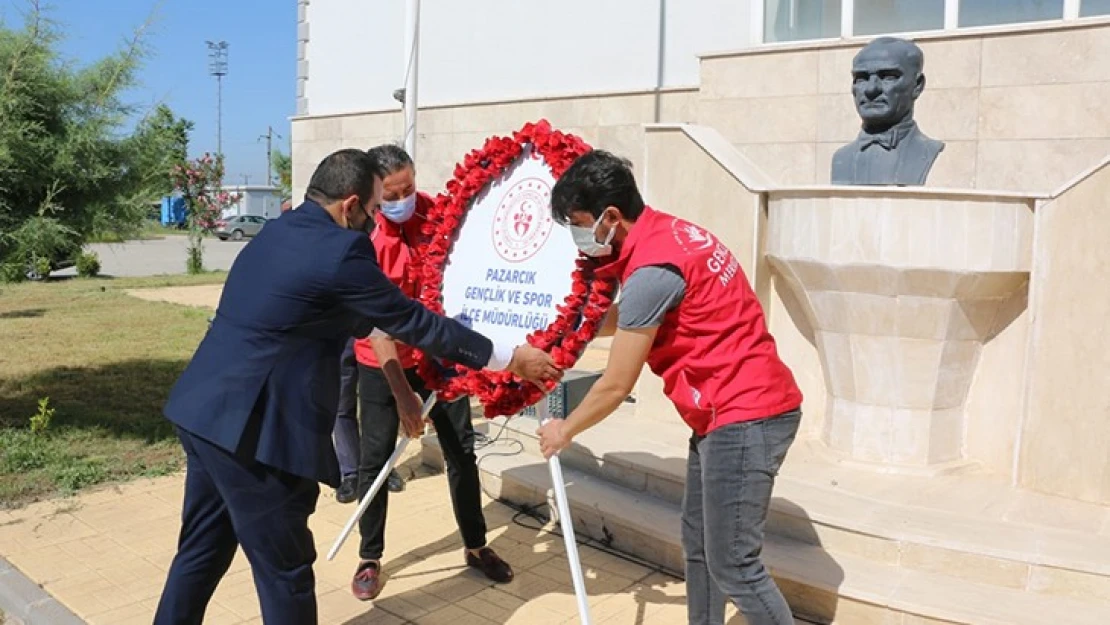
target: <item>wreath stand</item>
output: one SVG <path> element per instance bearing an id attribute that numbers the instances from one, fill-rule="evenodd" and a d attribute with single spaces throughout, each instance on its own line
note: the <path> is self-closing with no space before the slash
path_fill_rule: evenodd
<path id="1" fill-rule="evenodd" d="M 567 557 L 576 597 L 581 624 L 588 625 L 592 623 L 590 616 L 587 591 L 577 548 L 577 542 L 564 479 L 559 458 L 557 454 L 547 459 L 558 512 L 558 520 L 564 540 Z M 537 413 L 542 425 L 552 420 L 546 395 L 536 406 Z"/>
<path id="2" fill-rule="evenodd" d="M 389 475 L 404 452 L 411 439 L 407 436 L 403 436 L 397 444 L 394 451 L 389 458 L 352 515 L 334 543 L 327 555 L 327 561 L 333 560 L 342 546 L 366 511 L 376 495 L 387 480 Z M 426 419 L 437 402 L 437 395 L 433 392 L 424 403 L 421 414 L 422 419 Z"/>

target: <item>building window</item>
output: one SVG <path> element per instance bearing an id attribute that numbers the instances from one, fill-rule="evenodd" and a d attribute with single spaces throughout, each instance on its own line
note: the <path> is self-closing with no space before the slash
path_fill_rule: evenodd
<path id="1" fill-rule="evenodd" d="M 944 29 L 945 0 L 854 0 L 853 35 L 872 35 L 913 32 Z"/>
<path id="2" fill-rule="evenodd" d="M 841 28 L 841 0 L 764 0 L 764 41 L 768 43 L 818 39 L 839 37 Z"/>
<path id="3" fill-rule="evenodd" d="M 959 5 L 958 26 L 963 27 L 970 27 L 1063 19 L 1063 0 L 960 0 Z"/>
<path id="4" fill-rule="evenodd" d="M 1110 15 L 1110 0 L 1082 0 L 1080 7 L 1080 17 L 1086 17 L 1106 15 Z"/>

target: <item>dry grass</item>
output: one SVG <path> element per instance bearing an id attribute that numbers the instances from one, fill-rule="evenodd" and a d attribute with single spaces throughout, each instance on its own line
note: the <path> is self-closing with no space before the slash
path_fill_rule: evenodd
<path id="1" fill-rule="evenodd" d="M 73 280 L 0 287 L 0 411 L 0 509 L 104 482 L 139 476 L 164 474 L 180 467 L 181 455 L 169 423 L 161 416 L 161 408 L 174 381 L 186 365 L 207 326 L 208 310 L 138 300 L 123 293 L 127 289 L 223 282 L 222 273 L 201 276 L 104 280 Z M 53 413 L 44 431 L 35 434 L 31 429 L 32 416 Z M 42 399 L 49 398 L 46 411 L 39 410 Z"/>

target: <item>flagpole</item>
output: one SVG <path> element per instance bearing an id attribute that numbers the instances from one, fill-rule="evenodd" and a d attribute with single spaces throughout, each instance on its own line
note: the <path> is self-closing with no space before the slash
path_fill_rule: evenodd
<path id="1" fill-rule="evenodd" d="M 405 150 L 415 162 L 416 158 L 416 131 L 418 99 L 419 39 L 419 24 L 420 0 L 406 0 L 406 19 L 404 51 L 405 67 L 404 75 L 405 79 L 403 104 L 404 118 L 404 134 L 403 141 Z"/>

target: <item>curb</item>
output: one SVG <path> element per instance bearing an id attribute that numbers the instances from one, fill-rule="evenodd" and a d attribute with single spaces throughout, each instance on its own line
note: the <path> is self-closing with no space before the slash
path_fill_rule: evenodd
<path id="1" fill-rule="evenodd" d="M 0 555 L 0 610 L 5 613 L 9 621 L 14 620 L 13 625 L 88 625 L 85 621 L 79 618 L 36 583 L 27 577 Z"/>

